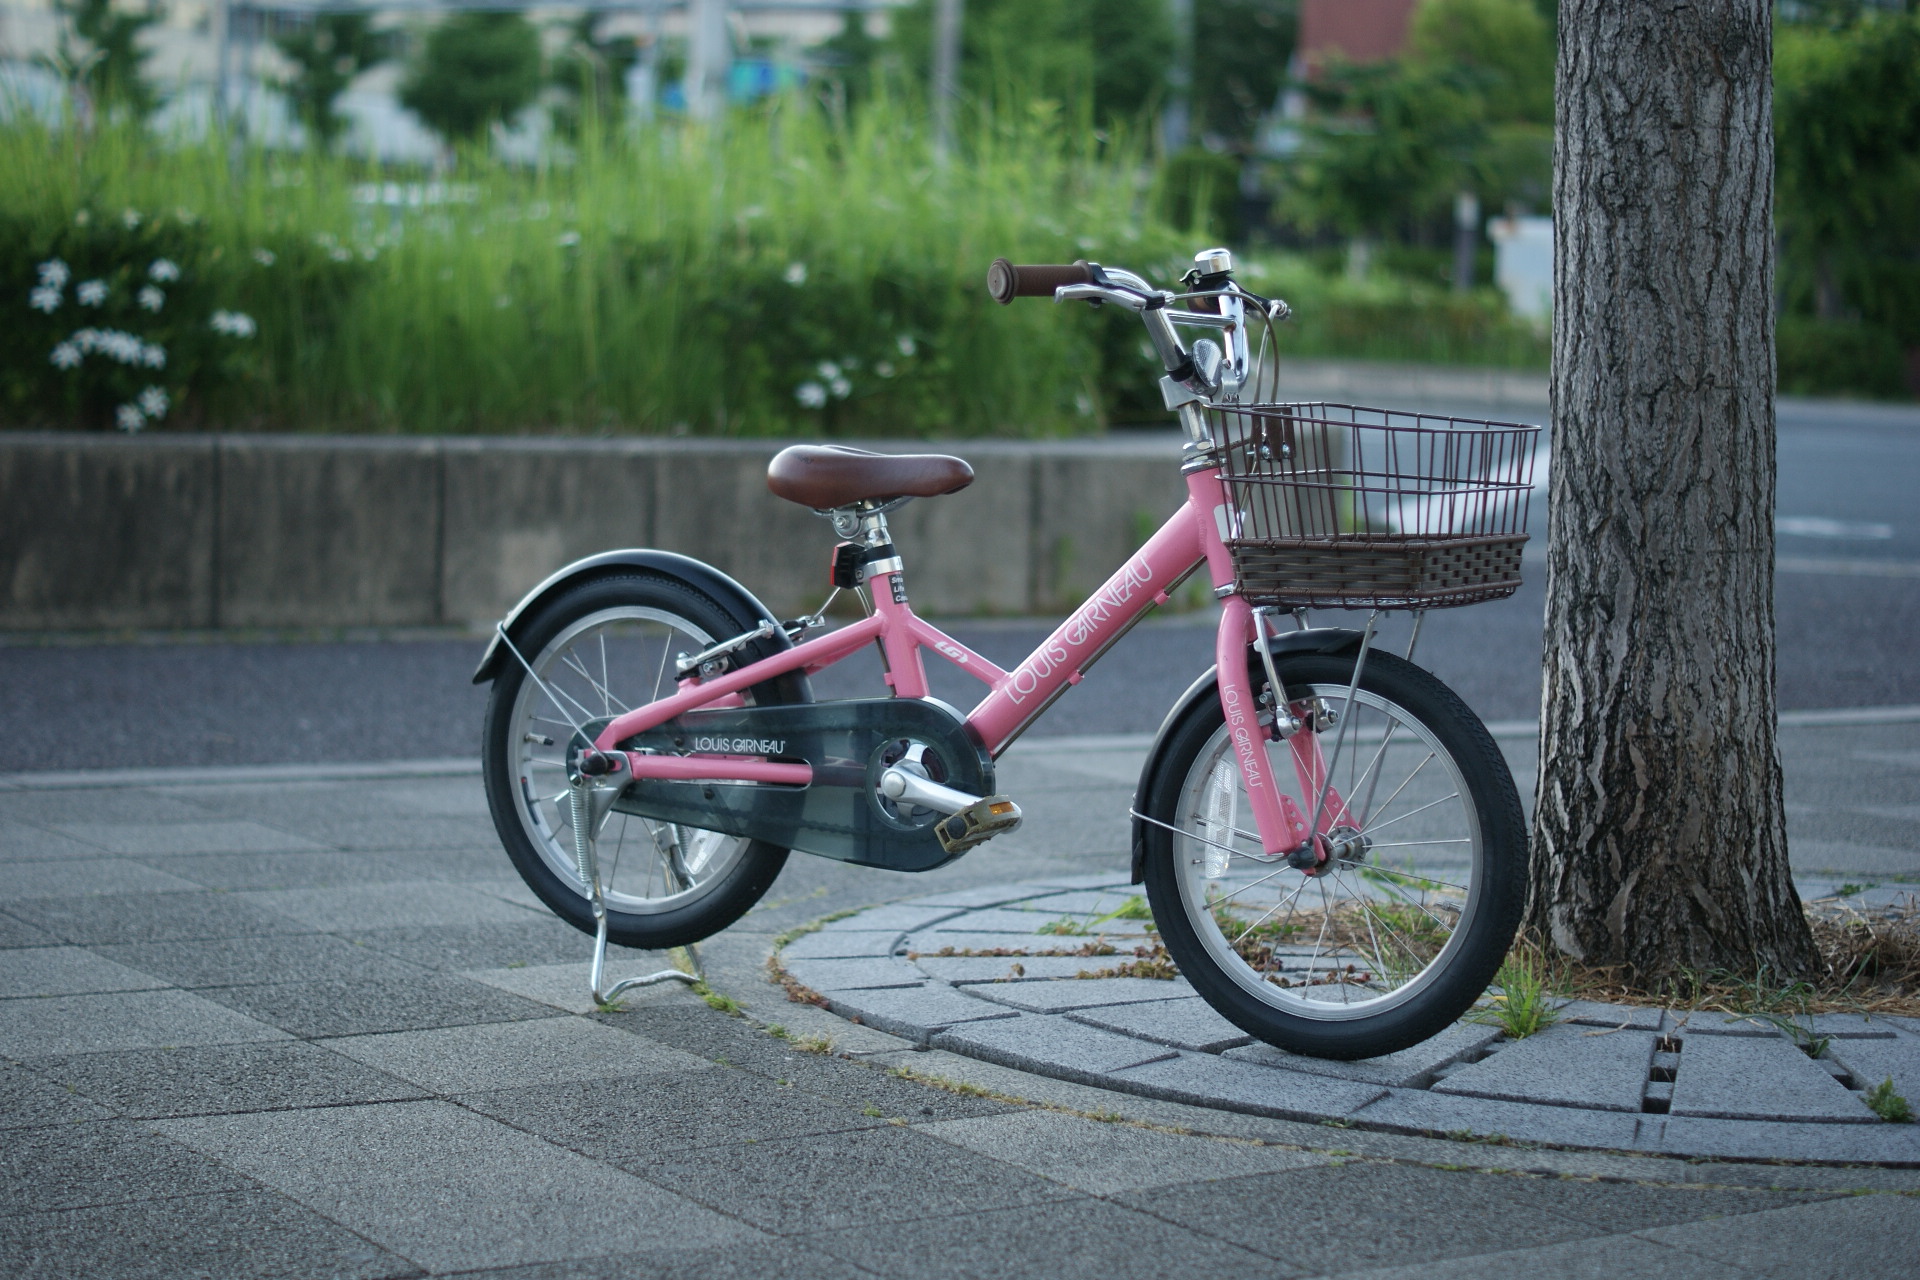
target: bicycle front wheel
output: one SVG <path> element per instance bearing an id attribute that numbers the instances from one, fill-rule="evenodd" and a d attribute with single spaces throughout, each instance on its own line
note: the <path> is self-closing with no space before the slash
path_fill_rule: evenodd
<path id="1" fill-rule="evenodd" d="M 1186 715 L 1146 790 L 1146 888 L 1163 942 L 1184 976 L 1215 1009 L 1248 1033 L 1288 1051 L 1324 1058 L 1353 1059 L 1394 1052 L 1431 1037 L 1468 1010 L 1494 977 L 1517 928 L 1525 893 L 1526 837 L 1518 795 L 1502 755 L 1480 720 L 1434 676 L 1395 656 L 1373 653 L 1355 687 L 1353 655 L 1290 655 L 1275 662 L 1288 706 L 1318 741 L 1328 786 L 1302 786 L 1289 743 L 1267 744 L 1274 779 L 1308 818 L 1330 814 L 1332 857 L 1311 875 L 1263 854 L 1218 699 L 1207 699 Z"/>

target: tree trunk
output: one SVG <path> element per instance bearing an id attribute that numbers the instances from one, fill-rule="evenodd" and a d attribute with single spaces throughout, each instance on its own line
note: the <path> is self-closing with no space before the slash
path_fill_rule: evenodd
<path id="1" fill-rule="evenodd" d="M 1589 964 L 1625 966 L 1643 982 L 1684 969 L 1782 977 L 1808 973 L 1815 955 L 1788 867 L 1776 739 L 1773 517 L 1775 480 L 1770 7 L 1766 0 L 1562 0 L 1559 27 L 1551 498 L 1545 667 L 1530 918 L 1564 953 Z"/>

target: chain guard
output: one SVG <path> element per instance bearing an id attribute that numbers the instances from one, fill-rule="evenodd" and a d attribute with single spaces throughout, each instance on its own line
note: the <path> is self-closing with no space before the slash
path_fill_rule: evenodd
<path id="1" fill-rule="evenodd" d="M 876 791 L 880 773 L 896 761 L 902 744 L 921 744 L 944 784 L 975 796 L 993 795 L 993 762 L 953 711 L 930 699 L 884 698 L 690 712 L 620 743 L 620 748 L 676 755 L 723 754 L 811 764 L 814 782 L 805 788 L 721 781 L 631 780 L 613 804 L 615 810 L 656 820 L 735 835 L 855 864 L 901 871 L 925 871 L 959 857 L 943 848 L 934 830 L 944 815 L 927 810 L 902 813 Z"/>

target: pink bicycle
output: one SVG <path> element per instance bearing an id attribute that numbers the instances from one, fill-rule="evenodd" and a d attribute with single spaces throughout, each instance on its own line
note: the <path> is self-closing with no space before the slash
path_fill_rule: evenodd
<path id="1" fill-rule="evenodd" d="M 1262 403 L 1257 396 L 1273 325 L 1287 310 L 1238 286 L 1227 251 L 1207 250 L 1175 294 L 1113 267 L 992 265 L 988 287 L 998 302 L 1034 295 L 1123 307 L 1140 315 L 1166 371 L 1161 390 L 1183 426 L 1186 504 L 1025 660 L 1004 671 L 915 614 L 886 514 L 908 500 L 955 492 L 973 479 L 967 463 L 944 455 L 881 455 L 833 445 L 787 448 L 769 466 L 771 492 L 828 516 L 837 534 L 828 599 L 813 615 L 780 623 L 739 583 L 701 562 L 651 549 L 606 552 L 571 565 L 533 590 L 498 627 L 475 681 L 493 680 L 482 749 L 486 790 L 501 839 L 525 882 L 559 915 L 597 937 L 591 984 L 600 999 L 673 972 L 602 987 L 606 941 L 651 949 L 693 944 L 737 921 L 770 886 L 791 850 L 900 871 L 927 871 L 1020 824 L 1020 808 L 995 788 L 995 759 L 1135 623 L 1203 567 L 1221 605 L 1215 663 L 1172 708 L 1148 755 L 1133 803 L 1132 865 L 1167 950 L 1197 993 L 1246 1032 L 1291 1051 L 1337 1059 L 1382 1055 L 1428 1038 L 1466 1011 L 1492 980 L 1516 929 L 1527 875 L 1524 819 L 1509 769 L 1480 719 L 1429 672 L 1373 645 L 1378 611 L 1464 604 L 1510 594 L 1518 585 L 1536 428 L 1324 405 Z M 815 702 L 808 676 L 873 644 L 883 657 L 886 697 Z M 965 715 L 928 695 L 925 649 L 981 680 L 985 697 Z M 863 619 L 808 640 L 840 591 L 859 595 Z M 1364 628 L 1308 627 L 1309 606 L 1370 610 Z"/>

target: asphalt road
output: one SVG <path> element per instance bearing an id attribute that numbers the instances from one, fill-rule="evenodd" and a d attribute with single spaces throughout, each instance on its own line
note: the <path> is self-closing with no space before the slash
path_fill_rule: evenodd
<path id="1" fill-rule="evenodd" d="M 486 691 L 468 683 L 483 640 L 443 633 L 412 637 L 262 643 L 200 638 L 0 644 L 0 771 L 351 761 L 464 755 L 475 752 Z M 1913 495 L 1920 492 L 1920 409 L 1787 403 L 1780 413 L 1778 626 L 1780 701 L 1785 710 L 1920 703 L 1920 522 Z M 1139 627 L 1035 728 L 1037 735 L 1150 732 L 1181 691 L 1213 660 L 1210 613 L 1151 619 Z M 1429 615 L 1417 656 L 1491 722 L 1537 716 L 1542 590 L 1537 564 L 1527 587 L 1510 600 Z M 1049 620 L 956 621 L 953 633 L 1000 665 L 1011 666 L 1047 633 Z M 873 668 L 855 660 L 816 679 L 821 697 L 879 692 Z M 932 661 L 935 693 L 964 708 L 977 699 L 980 686 Z M 1394 619 L 1384 642 L 1403 646 L 1406 622 Z M 1349 621 L 1358 615 L 1321 614 L 1320 621 Z"/>

